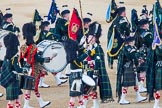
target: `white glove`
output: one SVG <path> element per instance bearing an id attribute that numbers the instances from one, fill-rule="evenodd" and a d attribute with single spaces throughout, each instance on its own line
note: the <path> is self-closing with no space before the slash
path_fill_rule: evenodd
<path id="1" fill-rule="evenodd" d="M 98 45 L 96 42 L 94 45 L 95 49 Z"/>
<path id="2" fill-rule="evenodd" d="M 80 41 L 79 45 L 82 45 L 86 40 L 86 36 L 83 36 Z"/>

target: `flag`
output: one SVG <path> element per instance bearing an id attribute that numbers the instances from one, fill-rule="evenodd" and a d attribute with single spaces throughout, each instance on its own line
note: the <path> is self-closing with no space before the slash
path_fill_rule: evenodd
<path id="1" fill-rule="evenodd" d="M 68 26 L 68 30 L 69 38 L 75 41 L 76 41 L 77 37 L 78 30 L 80 29 L 82 23 L 77 10 L 74 8 L 73 11 L 70 22 Z"/>
<path id="2" fill-rule="evenodd" d="M 111 0 L 111 1 L 108 5 L 107 11 L 106 14 L 106 20 L 109 24 L 117 15 L 117 13 L 116 9 L 117 11 L 117 6 L 115 2 L 115 0 Z"/>
<path id="3" fill-rule="evenodd" d="M 152 45 L 152 49 L 155 50 L 157 48 L 155 47 L 161 44 L 161 40 L 159 35 L 158 28 L 156 21 L 154 19 L 154 24 L 153 28 L 154 32 L 154 39 Z"/>
<path id="4" fill-rule="evenodd" d="M 36 8 L 34 14 L 33 18 L 33 22 L 35 25 L 37 21 L 39 21 L 43 20 L 40 15 L 38 11 L 37 10 Z"/>
<path id="5" fill-rule="evenodd" d="M 56 5 L 55 0 L 52 0 L 51 6 L 48 14 L 48 20 L 51 21 L 52 24 L 55 22 L 57 15 L 59 12 L 59 11 Z"/>
<path id="6" fill-rule="evenodd" d="M 121 38 L 120 34 L 121 35 L 117 30 L 116 28 L 113 28 L 113 32 L 107 47 L 107 52 L 110 57 L 114 57 L 118 55 L 120 51 L 123 47 L 124 45 L 124 41 L 126 41 L 122 38 Z"/>
<path id="7" fill-rule="evenodd" d="M 134 9 L 132 9 L 131 14 L 131 28 L 132 32 L 135 32 L 137 30 L 138 22 L 138 18 L 137 11 Z"/>

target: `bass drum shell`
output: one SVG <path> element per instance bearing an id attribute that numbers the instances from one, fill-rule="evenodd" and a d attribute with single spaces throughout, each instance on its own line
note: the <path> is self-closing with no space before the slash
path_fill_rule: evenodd
<path id="1" fill-rule="evenodd" d="M 57 53 L 56 57 L 55 57 L 48 63 L 43 63 L 43 67 L 49 72 L 54 73 L 60 72 L 64 70 L 67 64 L 66 56 L 66 52 L 62 43 L 50 40 L 45 40 L 41 42 L 37 45 L 38 47 L 38 52 L 39 52 L 43 53 L 41 54 L 43 58 L 48 57 L 53 57 L 51 56 L 55 53 Z"/>

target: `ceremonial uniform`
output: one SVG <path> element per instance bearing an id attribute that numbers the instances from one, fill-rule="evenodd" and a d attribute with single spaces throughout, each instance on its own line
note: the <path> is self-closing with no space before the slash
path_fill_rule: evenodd
<path id="1" fill-rule="evenodd" d="M 142 97 L 139 92 L 138 86 L 136 84 L 136 79 L 137 81 L 136 77 L 137 73 L 135 73 L 137 69 L 137 67 L 139 64 L 138 59 L 136 55 L 137 55 L 137 50 L 135 46 L 133 45 L 134 43 L 133 44 L 134 40 L 134 37 L 130 37 L 132 36 L 126 38 L 127 45 L 126 43 L 124 47 L 124 49 L 123 47 L 121 54 L 120 52 L 119 59 L 117 69 L 117 79 L 116 92 L 118 93 L 117 95 L 119 96 L 119 100 L 118 100 L 121 105 L 125 104 L 129 104 L 130 102 L 125 99 L 127 92 L 128 87 L 133 86 L 134 86 L 134 89 L 136 93 L 136 101 L 139 102 L 143 101 L 147 99 L 146 97 Z"/>
<path id="2" fill-rule="evenodd" d="M 143 60 L 144 62 L 140 65 L 142 65 L 140 69 L 139 67 L 138 73 L 139 72 L 138 76 L 139 84 L 139 91 L 142 92 L 146 92 L 147 90 L 144 86 L 144 81 L 146 76 L 146 86 L 148 87 L 149 85 L 147 82 L 149 82 L 149 77 L 148 79 L 150 71 L 150 69 L 149 71 L 147 67 L 149 62 L 148 62 L 150 58 L 150 54 L 148 53 L 150 53 L 153 40 L 153 36 L 151 32 L 148 30 L 144 28 L 142 28 L 143 25 L 148 24 L 148 21 L 145 19 L 143 19 L 139 21 L 140 27 L 141 28 L 138 28 L 136 33 L 135 34 L 135 45 L 139 51 L 139 55 L 140 54 L 138 58 L 139 59 Z"/>
<path id="3" fill-rule="evenodd" d="M 35 79 L 36 80 L 35 85 L 35 91 L 34 89 L 35 94 L 37 97 L 40 107 L 44 107 L 50 104 L 50 102 L 48 101 L 43 101 L 43 99 L 42 99 L 38 90 L 38 86 L 41 73 L 41 67 L 40 69 L 41 63 L 48 62 L 50 62 L 50 57 L 43 58 L 38 55 L 37 50 L 38 50 L 36 44 L 35 44 L 33 39 L 34 37 L 32 36 L 36 35 L 36 26 L 32 23 L 25 23 L 23 27 L 23 31 L 24 39 L 26 39 L 26 43 L 25 44 L 21 46 L 20 51 L 20 60 L 23 61 L 23 60 L 25 61 L 24 66 L 25 67 L 31 68 L 29 70 L 31 69 L 31 74 L 29 71 L 29 75 L 33 76 Z M 27 90 L 25 94 L 25 98 L 24 107 L 25 108 L 31 107 L 29 106 L 30 92 L 32 91 Z M 29 28 L 31 29 L 28 29 Z"/>
<path id="4" fill-rule="evenodd" d="M 69 38 L 68 35 L 68 21 L 62 18 L 58 18 L 56 22 L 55 29 L 55 34 L 59 37 L 57 37 L 59 41 L 63 42 L 64 41 Z"/>
<path id="5" fill-rule="evenodd" d="M 17 56 L 19 43 L 17 36 L 14 34 L 9 33 L 4 39 L 4 44 L 6 48 L 6 53 L 5 58 L 2 65 L 2 69 L 0 81 L 2 86 L 6 88 L 6 100 L 10 100 L 9 101 L 7 105 L 8 108 L 20 108 L 20 104 L 19 95 L 23 94 L 22 93 L 22 92 L 19 85 L 19 80 L 17 74 L 15 74 L 15 72 L 18 73 L 24 72 L 24 69 L 20 68 L 18 61 L 19 57 Z"/>
<path id="6" fill-rule="evenodd" d="M 108 40 L 107 45 L 108 46 L 111 39 L 113 33 L 113 29 L 116 30 L 114 31 L 116 35 L 119 36 L 123 39 L 128 36 L 129 36 L 130 32 L 130 25 L 126 17 L 120 15 L 121 13 L 121 12 L 125 11 L 125 7 L 122 7 L 118 9 L 119 12 L 117 17 L 116 18 L 112 23 L 108 31 L 107 40 Z M 118 51 L 116 54 L 111 54 L 109 53 L 107 54 L 109 67 L 112 69 L 113 67 L 113 61 L 115 57 L 116 59 L 119 53 Z M 117 39 L 119 43 L 121 41 L 120 39 L 119 41 L 117 36 L 116 39 Z M 121 47 L 117 50 L 121 50 L 122 44 Z M 118 32 L 118 35 L 117 34 Z"/>
<path id="7" fill-rule="evenodd" d="M 69 78 L 70 92 L 70 96 L 71 98 L 69 104 L 69 108 L 74 108 L 75 98 L 78 98 L 79 104 L 80 106 L 77 108 L 83 108 L 84 104 L 83 106 L 82 94 L 83 96 L 83 86 L 82 82 L 81 78 L 82 80 L 83 70 L 83 63 L 82 65 L 83 60 L 87 58 L 89 54 L 90 56 L 91 52 L 90 50 L 84 53 L 80 56 L 79 57 L 77 53 L 78 49 L 78 43 L 72 40 L 71 40 L 69 44 L 68 42 L 68 46 L 70 49 L 71 47 L 70 52 L 67 58 L 68 63 L 70 63 L 70 67 L 71 71 Z"/>

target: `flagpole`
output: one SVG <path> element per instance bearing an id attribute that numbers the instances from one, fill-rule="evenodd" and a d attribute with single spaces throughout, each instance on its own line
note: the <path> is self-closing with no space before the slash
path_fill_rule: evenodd
<path id="1" fill-rule="evenodd" d="M 80 10 L 81 17 L 82 27 L 82 31 L 84 36 L 85 36 L 84 32 L 85 33 L 84 27 L 83 16 L 82 9 L 81 0 L 79 0 Z M 86 40 L 85 43 L 86 45 Z"/>

